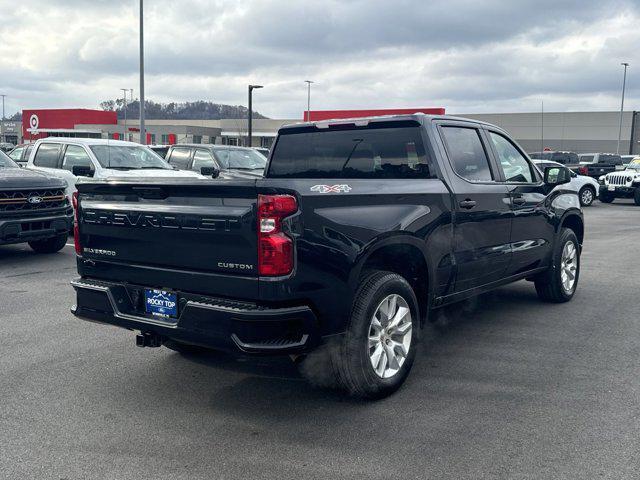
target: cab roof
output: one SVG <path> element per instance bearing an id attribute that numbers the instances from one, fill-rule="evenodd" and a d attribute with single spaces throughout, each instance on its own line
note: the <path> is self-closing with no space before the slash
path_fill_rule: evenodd
<path id="1" fill-rule="evenodd" d="M 279 130 L 285 130 L 306 127 L 315 127 L 319 129 L 323 129 L 333 125 L 345 125 L 354 124 L 357 126 L 363 126 L 375 122 L 387 122 L 416 121 L 421 123 L 439 120 L 444 120 L 468 123 L 478 125 L 483 125 L 493 127 L 502 130 L 500 127 L 483 121 L 450 115 L 437 115 L 418 113 L 411 114 L 375 116 L 340 119 L 335 119 L 307 122 L 301 122 L 284 125 Z"/>

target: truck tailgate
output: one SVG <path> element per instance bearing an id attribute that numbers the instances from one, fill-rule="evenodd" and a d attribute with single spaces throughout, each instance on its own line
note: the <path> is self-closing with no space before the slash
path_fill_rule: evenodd
<path id="1" fill-rule="evenodd" d="M 217 273 L 236 276 L 257 277 L 256 194 L 255 181 L 219 181 L 158 184 L 147 182 L 143 185 L 133 183 L 79 184 L 80 236 L 83 258 L 102 262 L 121 263 L 131 266 L 150 267 L 187 272 Z"/>

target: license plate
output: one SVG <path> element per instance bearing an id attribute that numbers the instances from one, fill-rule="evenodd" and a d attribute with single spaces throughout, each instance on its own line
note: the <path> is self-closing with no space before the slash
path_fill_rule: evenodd
<path id="1" fill-rule="evenodd" d="M 178 312 L 177 303 L 177 294 L 161 290 L 149 289 L 145 289 L 145 311 L 153 315 L 168 318 L 176 318 Z"/>
<path id="2" fill-rule="evenodd" d="M 608 191 L 615 191 L 616 187 L 613 185 L 609 185 L 608 187 Z"/>

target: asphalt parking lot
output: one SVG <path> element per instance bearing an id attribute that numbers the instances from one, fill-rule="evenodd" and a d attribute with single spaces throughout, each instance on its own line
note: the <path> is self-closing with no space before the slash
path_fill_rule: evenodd
<path id="1" fill-rule="evenodd" d="M 612 205 L 596 204 L 585 211 L 587 230 L 579 289 L 571 304 L 551 305 L 538 302 L 532 283 L 522 282 L 499 290 L 455 310 L 459 318 L 444 333 L 428 328 L 410 379 L 398 393 L 383 401 L 368 404 L 308 385 L 287 359 L 242 361 L 217 354 L 185 358 L 167 349 L 138 349 L 132 332 L 74 320 L 68 309 L 75 299 L 68 281 L 76 275 L 72 245 L 55 255 L 39 257 L 23 246 L 0 247 L 0 477 L 11 479 L 53 479 L 374 478 L 470 478 L 639 478 L 640 466 L 640 332 L 639 269 L 640 207 L 620 200 Z"/>

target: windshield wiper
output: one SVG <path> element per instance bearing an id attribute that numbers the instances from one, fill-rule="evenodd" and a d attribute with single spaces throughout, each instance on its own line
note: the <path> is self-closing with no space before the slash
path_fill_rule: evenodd
<path id="1" fill-rule="evenodd" d="M 161 170 L 173 170 L 176 168 L 170 168 L 155 166 L 145 166 L 141 167 L 138 167 L 138 168 L 143 170 L 147 169 L 148 170 L 152 169 Z"/>

